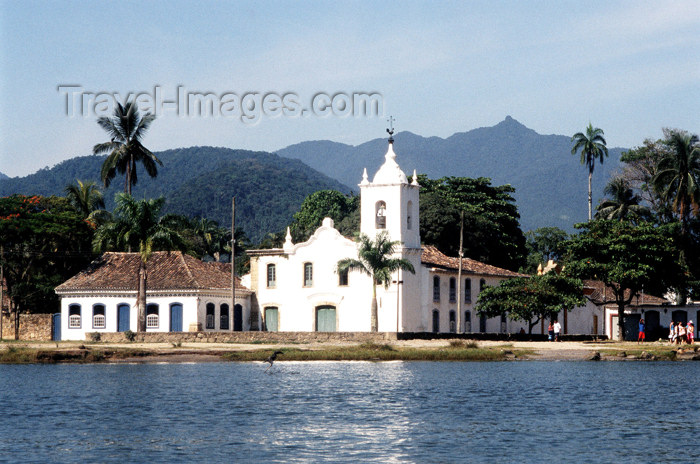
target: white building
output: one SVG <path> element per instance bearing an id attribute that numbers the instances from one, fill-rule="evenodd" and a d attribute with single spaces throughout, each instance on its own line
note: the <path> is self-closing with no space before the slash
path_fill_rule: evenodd
<path id="1" fill-rule="evenodd" d="M 461 296 L 457 294 L 457 259 L 446 256 L 433 247 L 421 246 L 419 227 L 419 186 L 415 173 L 410 183 L 399 166 L 390 140 L 384 163 L 370 181 L 365 169 L 360 185 L 361 203 L 361 232 L 373 239 L 379 232 L 386 231 L 392 241 L 402 242 L 395 256 L 411 261 L 416 274 L 399 271 L 388 288 L 377 288 L 379 332 L 455 332 L 457 328 L 457 297 L 462 298 L 461 306 L 463 313 L 461 331 L 506 332 L 509 324 L 499 318 L 475 320 L 473 308 L 480 290 L 485 285 L 495 285 L 501 280 L 520 274 L 464 258 Z M 333 220 L 326 218 L 320 228 L 305 242 L 293 244 L 289 232 L 282 249 L 248 250 L 251 260 L 251 272 L 245 281 L 254 293 L 252 312 L 259 311 L 268 331 L 370 331 L 370 314 L 372 286 L 370 277 L 355 271 L 341 276 L 336 271 L 337 262 L 344 258 L 357 258 L 358 243 L 342 236 L 334 227 Z"/>
<path id="2" fill-rule="evenodd" d="M 236 331 L 247 330 L 258 325 L 257 319 L 251 322 L 250 305 L 250 290 L 240 285 L 238 278 L 236 288 L 236 304 L 231 312 L 231 265 L 222 263 L 206 263 L 180 252 L 154 252 L 147 265 L 147 332 L 210 331 Z M 60 340 L 84 340 L 86 333 L 99 332 L 136 331 L 138 322 L 137 303 L 138 270 L 140 257 L 138 253 L 110 253 L 102 255 L 87 268 L 56 288 L 56 292 L 61 298 Z"/>

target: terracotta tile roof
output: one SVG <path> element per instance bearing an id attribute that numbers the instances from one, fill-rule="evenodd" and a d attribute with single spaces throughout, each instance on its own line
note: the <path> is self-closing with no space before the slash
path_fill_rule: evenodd
<path id="1" fill-rule="evenodd" d="M 610 287 L 606 287 L 603 282 L 594 280 L 584 280 L 584 294 L 590 298 L 595 304 L 602 304 L 605 299 L 609 300 L 614 298 Z M 658 297 L 641 292 L 631 299 L 631 306 L 649 305 L 658 306 L 671 304 L 671 302 L 663 298 Z M 629 290 L 626 290 L 625 297 L 629 297 Z"/>
<path id="2" fill-rule="evenodd" d="M 421 260 L 423 264 L 448 270 L 459 270 L 459 258 L 447 256 L 433 246 L 427 245 L 422 245 L 422 255 Z M 466 273 L 471 273 L 480 275 L 484 275 L 508 277 L 526 277 L 526 275 L 489 265 L 469 258 L 464 257 L 462 261 L 462 271 Z"/>
<path id="3" fill-rule="evenodd" d="M 230 263 L 205 262 L 180 252 L 154 252 L 147 265 L 148 277 L 147 287 L 149 291 L 178 290 L 220 290 L 231 289 Z M 108 252 L 100 256 L 85 269 L 56 288 L 56 292 L 95 290 L 122 291 L 136 291 L 138 284 L 138 271 L 140 255 L 135 253 Z M 240 284 L 240 278 L 236 277 L 236 289 L 246 293 L 251 291 Z"/>

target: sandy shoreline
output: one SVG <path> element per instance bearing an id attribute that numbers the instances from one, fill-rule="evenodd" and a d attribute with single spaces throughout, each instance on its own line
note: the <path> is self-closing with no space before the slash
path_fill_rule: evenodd
<path id="1" fill-rule="evenodd" d="M 105 362 L 175 363 L 192 362 L 221 362 L 227 353 L 244 351 L 251 352 L 292 349 L 299 350 L 322 350 L 330 348 L 358 346 L 357 342 L 307 343 L 236 344 L 226 343 L 184 343 L 178 346 L 168 343 L 100 343 L 78 342 L 13 342 L 0 342 L 0 350 L 7 350 L 11 347 L 54 352 L 69 352 L 84 349 L 95 351 L 104 350 L 134 350 L 139 352 L 137 356 L 105 360 Z M 477 342 L 479 348 L 491 349 L 516 354 L 507 359 L 528 360 L 547 360 L 580 361 L 590 360 L 598 353 L 603 360 L 664 359 L 658 354 L 667 354 L 674 350 L 673 359 L 684 360 L 700 359 L 699 345 L 679 347 L 657 342 L 638 344 L 634 342 L 615 343 L 611 342 L 578 342 L 570 341 L 560 342 L 518 341 L 510 342 L 481 340 Z M 396 349 L 439 350 L 449 348 L 451 340 L 408 340 L 390 342 L 386 344 Z"/>

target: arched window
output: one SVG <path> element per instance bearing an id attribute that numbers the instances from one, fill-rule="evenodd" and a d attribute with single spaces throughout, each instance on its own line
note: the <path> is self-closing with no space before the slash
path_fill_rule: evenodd
<path id="1" fill-rule="evenodd" d="M 450 333 L 456 333 L 456 313 L 454 310 L 450 310 L 449 315 L 449 329 Z"/>
<path id="2" fill-rule="evenodd" d="M 472 330 L 471 316 L 471 312 L 469 311 L 465 311 L 465 333 L 470 333 Z"/>
<path id="3" fill-rule="evenodd" d="M 276 287 L 276 265 L 274 264 L 268 264 L 267 267 L 267 286 L 268 288 L 272 288 Z"/>
<path id="4" fill-rule="evenodd" d="M 313 286 L 313 264 L 311 263 L 304 263 L 304 287 L 309 287 Z"/>
<path id="5" fill-rule="evenodd" d="M 70 304 L 69 307 L 69 323 L 68 327 L 77 329 L 81 328 L 81 306 L 78 304 Z"/>
<path id="6" fill-rule="evenodd" d="M 439 301 L 440 299 L 440 280 L 439 276 L 434 276 L 433 279 L 433 300 L 435 301 Z"/>
<path id="7" fill-rule="evenodd" d="M 159 306 L 156 304 L 148 304 L 146 314 L 146 328 L 159 328 Z"/>
<path id="8" fill-rule="evenodd" d="M 220 305 L 220 330 L 229 330 L 229 305 L 224 303 Z"/>
<path id="9" fill-rule="evenodd" d="M 94 304 L 93 307 L 93 329 L 105 329 L 106 325 L 105 310 L 105 305 L 101 304 Z"/>
<path id="10" fill-rule="evenodd" d="M 434 308 L 432 315 L 432 329 L 433 333 L 437 333 L 440 331 L 439 314 L 439 310 L 435 309 Z"/>
<path id="11" fill-rule="evenodd" d="M 449 301 L 453 303 L 456 302 L 456 279 L 452 276 L 449 281 Z"/>
<path id="12" fill-rule="evenodd" d="M 412 213 L 413 205 L 411 200 L 407 204 L 407 230 L 411 230 L 412 228 Z"/>
<path id="13" fill-rule="evenodd" d="M 471 303 L 471 294 L 472 296 L 471 287 L 471 280 L 472 279 L 469 278 L 465 279 L 464 287 L 465 297 L 464 302 L 467 303 Z"/>
<path id="14" fill-rule="evenodd" d="M 338 273 L 338 285 L 341 286 L 348 286 L 349 284 L 349 273 L 348 269 L 344 269 L 346 270 L 340 271 Z"/>
<path id="15" fill-rule="evenodd" d="M 206 329 L 215 329 L 215 304 L 213 303 L 207 303 L 206 308 Z"/>
<path id="16" fill-rule="evenodd" d="M 386 203 L 383 201 L 378 201 L 375 205 L 375 229 L 386 229 Z"/>
<path id="17" fill-rule="evenodd" d="M 480 293 L 485 288 L 486 284 L 486 282 L 484 278 L 480 279 L 480 288 L 479 286 Z"/>

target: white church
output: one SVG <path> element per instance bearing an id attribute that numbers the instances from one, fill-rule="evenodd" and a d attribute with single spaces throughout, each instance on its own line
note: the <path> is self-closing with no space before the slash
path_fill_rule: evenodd
<path id="1" fill-rule="evenodd" d="M 499 318 L 476 320 L 473 308 L 480 290 L 486 285 L 497 285 L 499 281 L 521 274 L 464 258 L 462 265 L 461 295 L 457 294 L 458 259 L 445 256 L 434 247 L 421 245 L 419 226 L 419 186 L 415 172 L 410 182 L 397 163 L 391 137 L 384 163 L 370 180 L 365 168 L 360 184 L 361 210 L 360 232 L 373 239 L 381 232 L 386 232 L 392 241 L 401 242 L 395 256 L 412 262 L 416 274 L 398 270 L 389 288 L 377 287 L 378 327 L 379 332 L 456 332 L 458 320 L 461 324 L 461 332 L 506 332 L 509 321 Z M 321 331 L 370 332 L 372 288 L 371 278 L 359 272 L 338 273 L 336 269 L 338 261 L 345 258 L 357 258 L 358 243 L 338 233 L 331 218 L 327 218 L 306 242 L 293 244 L 289 230 L 283 248 L 247 251 L 251 258 L 250 273 L 241 280 L 251 291 L 251 312 L 259 315 L 263 329 L 270 331 Z M 457 317 L 458 299 L 461 299 L 462 318 Z"/>

